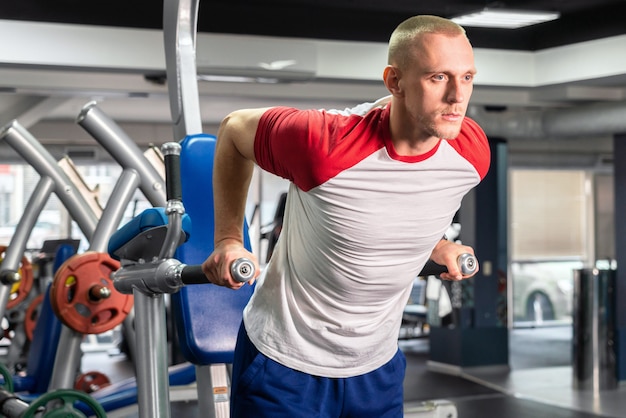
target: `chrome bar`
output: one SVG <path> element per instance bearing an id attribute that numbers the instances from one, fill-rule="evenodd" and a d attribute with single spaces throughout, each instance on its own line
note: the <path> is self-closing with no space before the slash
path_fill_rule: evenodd
<path id="1" fill-rule="evenodd" d="M 166 65 L 166 72 L 174 134 L 174 140 L 179 141 L 188 135 L 202 133 L 196 64 L 196 40 L 198 9 L 199 0 L 164 0 L 163 22 Z"/>
<path id="2" fill-rule="evenodd" d="M 70 213 L 87 239 L 90 241 L 99 219 L 71 180 L 59 166 L 52 156 L 36 139 L 36 138 L 15 120 L 3 128 L 0 132 L 0 136 L 13 148 L 43 177 L 49 177 L 54 181 L 56 194 Z"/>
<path id="3" fill-rule="evenodd" d="M 99 108 L 95 102 L 89 102 L 82 109 L 77 119 L 77 123 L 96 139 L 122 167 L 135 169 L 139 174 L 141 180 L 140 189 L 153 206 L 164 207 L 166 202 L 164 179 L 148 160 L 133 140 L 110 118 Z"/>
<path id="4" fill-rule="evenodd" d="M 106 252 L 109 238 L 113 232 L 119 225 L 125 210 L 132 198 L 139 183 L 138 173 L 132 169 L 125 169 L 119 178 L 112 192 L 89 246 L 89 251 Z M 74 387 L 75 373 L 79 368 L 82 354 L 80 348 L 84 335 L 67 327 L 63 326 L 54 364 L 49 390 Z"/>
<path id="5" fill-rule="evenodd" d="M 0 281 L 2 284 L 0 287 L 0 318 L 4 317 L 11 292 L 12 284 L 22 278 L 19 275 L 19 267 L 26 248 L 27 241 L 37 220 L 54 189 L 54 181 L 48 177 L 41 177 L 30 198 L 26 206 L 9 244 L 4 253 L 4 257 L 1 262 Z"/>

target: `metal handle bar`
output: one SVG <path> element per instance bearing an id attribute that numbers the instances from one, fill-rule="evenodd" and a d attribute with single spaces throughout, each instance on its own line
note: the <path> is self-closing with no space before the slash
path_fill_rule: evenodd
<path id="1" fill-rule="evenodd" d="M 126 266 L 112 273 L 115 289 L 122 293 L 132 294 L 135 289 L 147 294 L 153 294 L 176 293 L 183 285 L 200 284 L 205 284 L 209 283 L 200 265 L 186 265 L 175 259 L 163 259 L 150 263 L 139 263 Z M 247 282 L 255 276 L 255 267 L 253 262 L 246 258 L 239 258 L 231 263 L 231 273 L 234 279 L 240 282 Z"/>
<path id="2" fill-rule="evenodd" d="M 470 275 L 476 272 L 478 265 L 477 259 L 474 255 L 467 253 L 461 255 L 457 258 L 457 262 L 462 274 L 465 275 Z M 443 273 L 448 272 L 446 266 L 440 265 L 436 263 L 431 260 L 429 260 L 424 267 L 420 273 L 419 276 L 439 275 Z"/>
<path id="3" fill-rule="evenodd" d="M 247 258 L 239 258 L 231 263 L 230 268 L 231 274 L 234 280 L 240 282 L 247 282 L 253 278 L 255 273 L 255 267 L 253 262 Z M 201 265 L 185 265 L 181 272 L 181 277 L 182 283 L 186 285 L 191 284 L 206 284 L 207 280 L 205 275 L 202 271 Z"/>

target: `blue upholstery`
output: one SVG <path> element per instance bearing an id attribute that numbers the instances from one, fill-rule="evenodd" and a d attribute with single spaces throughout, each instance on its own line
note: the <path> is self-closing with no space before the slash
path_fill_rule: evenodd
<path id="1" fill-rule="evenodd" d="M 120 260 L 114 253 L 142 232 L 150 229 L 168 224 L 168 218 L 164 208 L 159 207 L 145 209 L 143 212 L 121 227 L 109 238 L 108 247 L 108 253 L 112 258 Z M 185 240 L 189 238 L 191 227 L 191 221 L 186 213 L 181 220 L 181 227 L 186 236 Z"/>
<path id="2" fill-rule="evenodd" d="M 187 286 L 172 296 L 172 312 L 177 329 L 181 352 L 187 360 L 195 364 L 202 365 L 221 363 L 232 363 L 235 344 L 243 310 L 253 292 L 253 286 L 246 285 L 238 291 L 207 284 Z M 202 134 L 187 137 L 181 143 L 181 152 L 180 161 L 183 203 L 193 225 L 193 230 L 189 240 L 178 249 L 176 258 L 189 265 L 201 264 L 212 251 L 214 247 L 214 215 L 213 208 L 212 175 L 216 137 Z M 244 225 L 245 248 L 251 249 L 247 225 Z"/>
<path id="3" fill-rule="evenodd" d="M 50 286 L 49 284 L 39 310 L 39 314 L 33 334 L 33 338 L 28 352 L 26 376 L 18 375 L 13 376 L 14 392 L 28 392 L 38 394 L 45 393 L 48 389 L 54 366 L 57 348 L 59 343 L 62 327 L 61 322 L 53 312 L 49 297 Z M 71 245 L 63 244 L 58 247 L 55 254 L 53 271 L 57 271 L 64 262 L 74 255 L 74 249 Z"/>
<path id="4" fill-rule="evenodd" d="M 169 385 L 189 384 L 195 380 L 195 366 L 222 363 L 232 363 L 236 338 L 242 318 L 242 312 L 253 291 L 253 286 L 244 286 L 241 290 L 235 291 L 210 284 L 185 286 L 171 296 L 171 310 L 179 339 L 179 349 L 188 362 L 169 367 Z M 180 160 L 183 203 L 186 211 L 182 226 L 189 238 L 176 252 L 176 258 L 188 265 L 201 264 L 212 251 L 214 230 L 212 180 L 212 170 L 216 137 L 208 135 L 197 135 L 185 138 L 181 143 L 182 148 Z M 167 225 L 167 218 L 162 208 L 151 208 L 136 217 L 113 234 L 109 242 L 109 254 L 111 255 L 138 234 L 150 228 Z M 137 403 L 136 379 L 131 378 L 99 390 L 91 394 L 107 412 Z M 244 225 L 244 236 L 246 248 L 251 249 L 247 225 Z"/>

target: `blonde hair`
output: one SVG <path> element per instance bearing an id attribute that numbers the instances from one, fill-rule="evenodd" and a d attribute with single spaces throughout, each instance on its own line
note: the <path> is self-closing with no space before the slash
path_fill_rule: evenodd
<path id="1" fill-rule="evenodd" d="M 396 64 L 403 68 L 407 61 L 414 40 L 419 36 L 426 33 L 436 33 L 445 34 L 451 36 L 466 35 L 465 29 L 451 20 L 436 16 L 428 15 L 419 15 L 407 19 L 398 25 L 391 35 L 388 48 L 388 64 Z"/>

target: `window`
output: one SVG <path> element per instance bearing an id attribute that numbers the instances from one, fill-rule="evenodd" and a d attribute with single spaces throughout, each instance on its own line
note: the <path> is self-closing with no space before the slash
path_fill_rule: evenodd
<path id="1" fill-rule="evenodd" d="M 559 259 L 566 258 L 589 259 L 588 251 L 589 227 L 588 223 L 589 211 L 589 193 L 587 185 L 587 174 L 581 170 L 512 170 L 510 178 L 511 202 L 511 256 L 513 260 Z"/>

